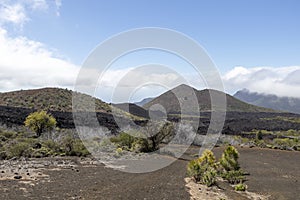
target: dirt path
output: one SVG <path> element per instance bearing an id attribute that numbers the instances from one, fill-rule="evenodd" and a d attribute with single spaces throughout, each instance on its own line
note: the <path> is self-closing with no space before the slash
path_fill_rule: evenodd
<path id="1" fill-rule="evenodd" d="M 185 182 L 187 160 L 178 160 L 171 165 L 158 171 L 144 174 L 134 174 L 126 173 L 107 168 L 102 165 L 73 165 L 70 167 L 60 167 L 48 165 L 43 173 L 47 175 L 38 180 L 24 181 L 23 179 L 17 180 L 0 180 L 0 200 L 11 199 L 106 199 L 173 199 L 191 199 Z M 266 195 L 270 194 L 272 199 L 297 199 L 300 192 L 300 173 L 299 169 L 300 161 L 300 152 L 292 152 L 253 148 L 251 149 L 243 149 L 239 149 L 241 166 L 250 173 L 249 180 L 245 183 L 249 186 L 249 191 Z M 222 148 L 217 148 L 213 150 L 219 158 Z M 199 149 L 193 148 L 188 153 L 194 153 Z"/>
<path id="2" fill-rule="evenodd" d="M 294 199 L 300 199 L 299 195 L 300 193 L 300 152 L 291 152 L 287 151 L 264 149 L 259 149 L 255 148 L 251 149 L 238 149 L 240 153 L 240 161 L 242 168 L 251 173 L 246 184 L 249 186 L 249 191 L 253 191 L 258 192 L 264 194 L 270 194 L 272 199 L 277 200 Z"/>

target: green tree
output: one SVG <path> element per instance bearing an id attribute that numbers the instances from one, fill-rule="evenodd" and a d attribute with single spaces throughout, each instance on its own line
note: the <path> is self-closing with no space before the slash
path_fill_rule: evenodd
<path id="1" fill-rule="evenodd" d="M 28 115 L 24 123 L 25 123 L 25 126 L 29 128 L 36 133 L 38 137 L 41 136 L 42 133 L 46 131 L 50 131 L 54 129 L 56 125 L 56 119 L 45 111 L 37 111 L 39 112 L 30 113 L 32 114 Z"/>

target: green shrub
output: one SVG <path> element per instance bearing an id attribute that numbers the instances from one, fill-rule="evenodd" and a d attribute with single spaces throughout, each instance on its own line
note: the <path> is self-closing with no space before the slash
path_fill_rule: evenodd
<path id="1" fill-rule="evenodd" d="M 125 150 L 139 152 L 147 152 L 151 151 L 150 144 L 149 146 L 149 142 L 145 137 L 145 136 L 138 132 L 133 132 L 129 134 L 123 132 L 118 135 L 114 137 L 110 138 L 110 142 L 111 142 L 117 145 L 117 147 L 119 147 Z"/>
<path id="2" fill-rule="evenodd" d="M 137 138 L 139 139 L 135 139 L 135 140 L 132 144 L 131 151 L 138 152 L 149 152 L 152 150 L 149 148 L 149 144 L 147 139 L 141 138 Z"/>
<path id="3" fill-rule="evenodd" d="M 220 162 L 221 166 L 226 170 L 224 171 L 229 171 L 236 170 L 240 169 L 239 163 L 238 162 L 239 154 L 235 147 L 230 145 L 224 151 L 220 160 Z"/>
<path id="4" fill-rule="evenodd" d="M 245 181 L 245 177 L 243 171 L 239 170 L 234 170 L 230 171 L 227 171 L 222 173 L 222 175 L 221 175 L 223 179 L 228 181 L 230 184 L 234 184 L 241 183 Z"/>
<path id="5" fill-rule="evenodd" d="M 116 154 L 119 155 L 121 155 L 123 153 L 123 149 L 121 148 L 117 148 L 116 150 Z"/>
<path id="6" fill-rule="evenodd" d="M 1 131 L 0 135 L 6 138 L 7 139 L 11 139 L 16 138 L 17 134 L 16 132 L 10 131 Z"/>
<path id="7" fill-rule="evenodd" d="M 258 140 L 262 140 L 263 139 L 263 135 L 262 131 L 258 131 L 256 134 L 256 139 Z"/>
<path id="8" fill-rule="evenodd" d="M 215 178 L 214 174 L 213 169 L 215 169 L 217 165 L 216 164 L 216 160 L 214 155 L 212 151 L 208 150 L 205 150 L 201 156 L 197 159 L 190 161 L 188 165 L 187 170 L 188 175 L 194 178 L 196 182 L 202 182 L 203 184 L 204 180 L 204 174 L 206 174 L 205 176 L 206 180 L 205 180 L 207 183 L 212 182 L 214 181 L 211 181 Z"/>
<path id="9" fill-rule="evenodd" d="M 12 143 L 6 150 L 7 152 L 7 156 L 8 158 L 17 157 L 31 157 L 31 154 L 33 151 L 31 144 L 26 142 L 20 142 L 16 143 Z"/>
<path id="10" fill-rule="evenodd" d="M 99 146 L 102 147 L 107 147 L 107 146 L 111 145 L 111 143 L 110 139 L 106 138 L 103 138 L 100 142 Z"/>
<path id="11" fill-rule="evenodd" d="M 60 145 L 56 142 L 52 140 L 47 140 L 42 142 L 42 146 L 46 147 L 46 148 L 50 149 L 54 152 L 56 153 L 60 153 L 61 151 Z"/>
<path id="12" fill-rule="evenodd" d="M 234 187 L 235 191 L 245 191 L 247 187 L 245 184 L 239 183 L 241 184 L 238 184 Z"/>
<path id="13" fill-rule="evenodd" d="M 63 138 L 62 139 L 60 142 L 60 146 L 62 150 L 62 152 L 66 154 L 67 155 L 71 155 L 72 153 L 73 148 L 74 138 L 69 135 L 68 135 Z"/>
<path id="14" fill-rule="evenodd" d="M 34 150 L 33 151 L 31 155 L 31 157 L 39 158 L 43 157 L 47 157 L 52 155 L 56 155 L 55 154 L 51 149 L 45 147 L 41 147 L 41 148 Z"/>
<path id="15" fill-rule="evenodd" d="M 0 160 L 3 160 L 7 158 L 7 153 L 4 148 L 0 148 Z"/>
<path id="16" fill-rule="evenodd" d="M 289 147 L 293 146 L 294 141 L 293 140 L 293 139 L 286 138 L 280 139 L 282 138 L 275 138 L 273 141 L 274 144 L 284 147 Z"/>
<path id="17" fill-rule="evenodd" d="M 206 186 L 211 187 L 211 186 L 216 184 L 216 178 L 217 172 L 214 168 L 210 167 L 203 173 L 202 183 L 203 182 Z"/>
<path id="18" fill-rule="evenodd" d="M 78 139 L 76 139 L 73 144 L 71 155 L 76 156 L 82 156 L 84 157 L 90 155 L 90 153 L 84 145 L 82 141 Z"/>
<path id="19" fill-rule="evenodd" d="M 90 153 L 86 148 L 83 143 L 80 139 L 75 139 L 71 136 L 69 135 L 64 137 L 60 144 L 61 144 L 62 153 L 68 156 L 86 156 L 90 154 Z"/>
<path id="20" fill-rule="evenodd" d="M 125 133 L 123 132 L 118 135 L 114 137 L 110 138 L 110 140 L 111 142 L 116 144 L 119 147 L 126 148 L 128 150 L 132 148 L 132 144 L 134 143 L 135 139 L 136 138 L 131 135 L 127 133 Z"/>

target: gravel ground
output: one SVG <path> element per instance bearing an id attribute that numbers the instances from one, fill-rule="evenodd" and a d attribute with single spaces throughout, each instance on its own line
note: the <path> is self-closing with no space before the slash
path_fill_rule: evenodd
<path id="1" fill-rule="evenodd" d="M 191 156 L 200 149 L 192 146 L 183 157 L 167 167 L 157 171 L 149 173 L 137 174 L 127 173 L 108 168 L 101 164 L 97 165 L 90 159 L 70 158 L 47 158 L 30 160 L 4 161 L 0 161 L 0 200 L 10 199 L 97 199 L 164 199 L 190 199 L 191 197 L 184 178 L 186 177 L 186 165 Z M 247 184 L 250 192 L 254 192 L 264 195 L 271 195 L 270 199 L 279 199 L 299 199 L 300 187 L 300 173 L 299 169 L 300 159 L 300 153 L 276 150 L 252 148 L 238 148 L 240 155 L 240 161 L 242 168 L 249 173 Z M 225 194 L 233 199 L 240 199 L 237 194 L 232 196 L 232 191 L 226 190 Z M 219 157 L 223 149 L 215 147 L 214 151 L 217 157 Z M 19 179 L 14 178 L 19 175 L 23 177 Z"/>

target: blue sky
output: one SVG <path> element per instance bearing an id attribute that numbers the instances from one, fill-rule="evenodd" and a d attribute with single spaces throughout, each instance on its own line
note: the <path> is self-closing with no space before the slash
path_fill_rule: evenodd
<path id="1" fill-rule="evenodd" d="M 159 0 L 147 1 L 121 1 L 89 1 L 77 0 L 75 4 L 73 1 L 63 1 L 60 10 L 60 17 L 52 16 L 45 13 L 38 13 L 24 28 L 23 32 L 25 36 L 44 43 L 57 49 L 68 57 L 76 64 L 80 65 L 91 50 L 102 41 L 115 34 L 130 29 L 144 27 L 161 27 L 173 29 L 186 34 L 198 41 L 208 52 L 222 71 L 226 71 L 237 65 L 256 66 L 273 66 L 294 65 L 300 63 L 300 15 L 299 11 L 300 7 L 299 1 L 218 1 L 163 1 Z"/>
<path id="2" fill-rule="evenodd" d="M 18 40 L 22 41 L 19 48 L 27 54 L 29 49 L 34 50 L 30 52 L 33 56 L 43 50 L 43 55 L 37 56 L 39 62 L 30 61 L 27 66 L 17 67 L 17 62 L 10 63 L 0 57 L 1 80 L 0 91 L 48 86 L 72 87 L 72 77 L 65 78 L 64 73 L 69 75 L 68 70 L 75 71 L 84 61 L 89 54 L 98 44 L 111 36 L 130 29 L 145 27 L 159 27 L 172 29 L 184 33 L 198 42 L 208 53 L 218 68 L 223 79 L 226 92 L 233 93 L 239 89 L 246 87 L 251 90 L 267 93 L 269 91 L 282 96 L 299 96 L 299 80 L 296 75 L 300 73 L 300 1 L 279 1 L 275 0 L 263 1 L 187 1 L 155 0 L 101 1 L 91 0 L 87 1 L 81 0 L 74 1 L 68 0 L 0 0 L 0 30 L 2 30 L 2 48 L 0 42 L 0 50 L 18 61 L 17 55 L 7 53 L 11 45 L 16 46 L 15 44 Z M 52 76 L 45 81 L 38 80 L 39 76 L 43 76 L 44 66 L 41 64 L 50 58 L 49 62 L 60 63 L 61 74 L 57 74 L 50 70 L 46 71 Z M 27 77 L 14 77 L 13 67 L 17 70 L 24 70 L 25 75 L 31 71 L 35 74 Z M 143 59 L 142 55 L 127 59 Z M 37 79 L 34 83 L 28 80 Z M 289 77 L 294 78 L 291 83 Z M 142 95 L 154 95 L 155 93 Z M 37 66 L 31 68 L 32 64 Z M 107 96 L 102 98 L 108 100 Z M 258 84 L 253 84 L 254 80 Z"/>

